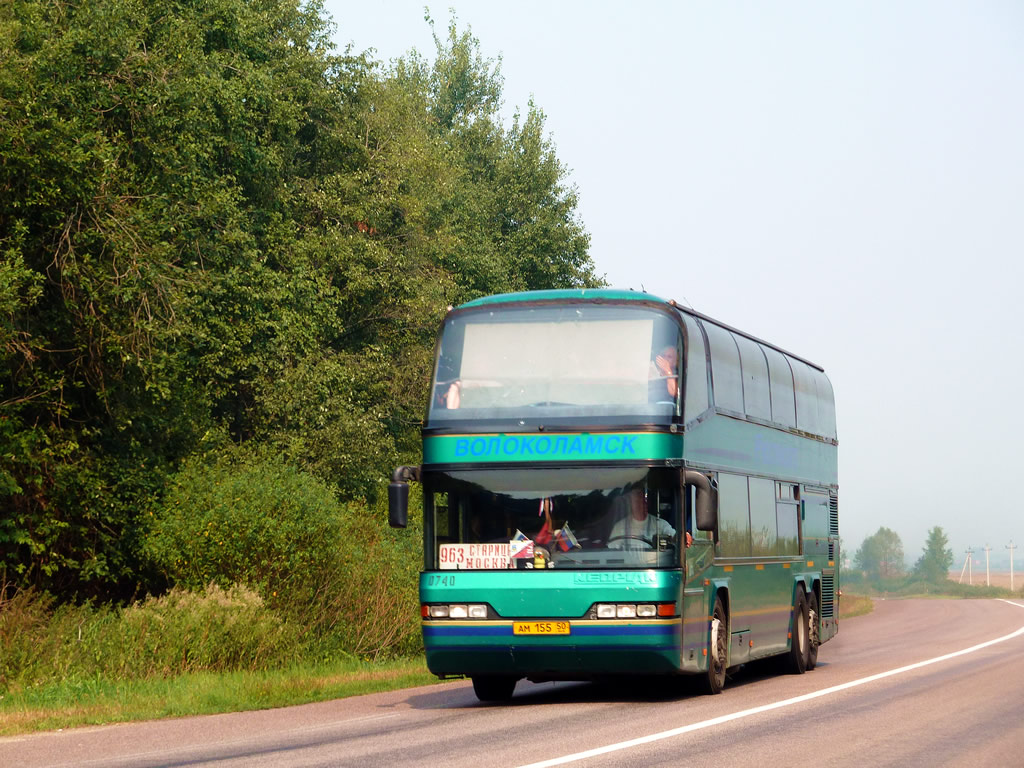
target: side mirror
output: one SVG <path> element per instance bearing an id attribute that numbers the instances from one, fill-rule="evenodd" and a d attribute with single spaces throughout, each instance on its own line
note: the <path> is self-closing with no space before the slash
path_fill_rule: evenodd
<path id="1" fill-rule="evenodd" d="M 696 526 L 698 530 L 714 532 L 714 540 L 718 540 L 717 527 L 717 490 L 710 479 L 702 473 L 692 470 L 686 470 L 684 475 L 685 483 L 694 485 L 697 489 L 696 500 Z"/>
<path id="2" fill-rule="evenodd" d="M 408 482 L 390 482 L 388 489 L 389 513 L 389 523 L 392 528 L 406 528 L 408 521 L 408 507 L 409 487 Z"/>
<path id="3" fill-rule="evenodd" d="M 420 467 L 400 466 L 394 472 L 388 490 L 389 512 L 389 525 L 394 528 L 406 528 L 408 523 L 408 508 L 409 488 L 408 481 L 413 480 L 419 480 L 420 474 Z"/>

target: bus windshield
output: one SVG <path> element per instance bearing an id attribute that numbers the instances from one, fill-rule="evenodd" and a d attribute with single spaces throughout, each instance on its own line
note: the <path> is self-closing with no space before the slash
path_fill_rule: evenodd
<path id="1" fill-rule="evenodd" d="M 679 326 L 665 313 L 645 307 L 601 304 L 567 304 L 534 306 L 509 305 L 485 307 L 452 315 L 445 323 L 438 354 L 427 426 L 455 421 L 530 418 L 557 418 L 643 416 L 652 421 L 667 422 L 678 412 L 681 340 Z"/>
<path id="2" fill-rule="evenodd" d="M 556 469 L 515 469 L 432 472 L 425 477 L 429 569 L 510 569 L 679 568 L 678 534 L 681 519 L 677 471 L 636 467 L 572 468 L 564 467 Z"/>

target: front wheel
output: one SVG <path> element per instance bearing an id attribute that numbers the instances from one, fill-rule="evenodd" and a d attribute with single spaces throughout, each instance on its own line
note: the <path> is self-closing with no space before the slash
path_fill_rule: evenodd
<path id="1" fill-rule="evenodd" d="M 482 702 L 503 702 L 511 699 L 517 682 L 517 678 L 508 676 L 472 676 L 472 682 L 474 691 L 478 699 Z"/>
<path id="2" fill-rule="evenodd" d="M 791 646 L 786 658 L 786 666 L 789 672 L 796 674 L 802 674 L 807 670 L 809 649 L 809 622 L 808 607 L 803 586 L 797 585 L 793 611 L 791 637 Z"/>
<path id="3" fill-rule="evenodd" d="M 820 618 L 817 598 L 816 594 L 813 590 L 807 595 L 808 615 L 808 648 L 807 663 L 806 667 L 807 671 L 813 670 L 816 666 L 818 650 L 820 643 L 819 622 Z"/>
<path id="4" fill-rule="evenodd" d="M 727 619 L 721 599 L 716 597 L 710 628 L 708 668 L 702 680 L 704 691 L 709 694 L 718 694 L 723 690 L 725 682 L 728 650 L 729 636 Z"/>

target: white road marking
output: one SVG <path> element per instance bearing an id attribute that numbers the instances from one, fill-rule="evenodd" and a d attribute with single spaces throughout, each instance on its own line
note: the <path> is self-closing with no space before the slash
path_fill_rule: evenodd
<path id="1" fill-rule="evenodd" d="M 1013 633 L 961 650 L 810 693 L 703 721 L 638 738 L 526 765 L 520 768 L 548 768 L 579 761 L 647 744 L 704 729 L 765 712 L 801 703 L 896 675 L 904 673 L 971 653 L 1024 635 L 1024 626 Z M 1024 608 L 1024 604 L 1001 600 L 1017 607 Z"/>

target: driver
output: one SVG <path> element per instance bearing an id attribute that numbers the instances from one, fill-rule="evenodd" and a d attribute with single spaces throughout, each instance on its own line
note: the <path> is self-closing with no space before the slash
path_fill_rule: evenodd
<path id="1" fill-rule="evenodd" d="M 646 493 L 642 487 L 633 487 L 626 496 L 629 509 L 629 513 L 614 525 L 608 538 L 608 548 L 613 549 L 653 549 L 658 536 L 672 538 L 675 534 L 675 530 L 665 519 L 649 516 L 647 509 Z"/>

